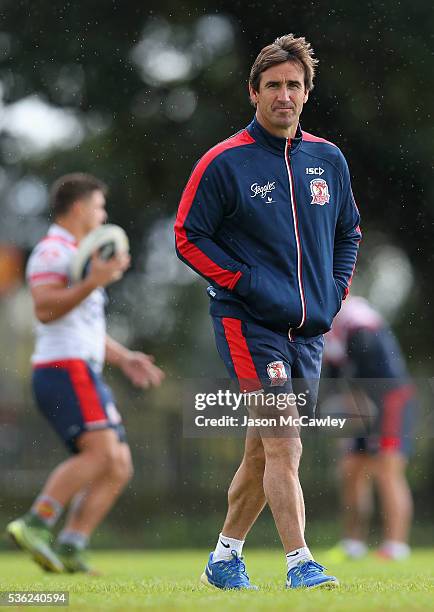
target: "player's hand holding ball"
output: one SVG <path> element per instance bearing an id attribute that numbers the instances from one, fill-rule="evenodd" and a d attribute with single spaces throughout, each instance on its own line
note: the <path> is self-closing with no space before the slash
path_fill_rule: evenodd
<path id="1" fill-rule="evenodd" d="M 95 252 L 91 258 L 88 276 L 88 281 L 97 287 L 104 287 L 121 279 L 123 275 L 130 265 L 130 257 L 128 253 L 120 253 L 105 261 L 101 256 L 99 252 Z"/>
<path id="2" fill-rule="evenodd" d="M 76 282 L 87 278 L 87 281 L 96 287 L 104 287 L 120 279 L 130 264 L 129 247 L 129 241 L 125 232 L 121 227 L 111 224 L 105 224 L 90 232 L 80 243 L 72 265 L 72 279 Z"/>

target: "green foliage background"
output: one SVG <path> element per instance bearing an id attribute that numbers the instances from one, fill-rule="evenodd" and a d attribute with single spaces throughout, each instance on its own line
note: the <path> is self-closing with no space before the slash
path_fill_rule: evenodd
<path id="1" fill-rule="evenodd" d="M 21 179 L 36 176 L 46 187 L 63 172 L 86 170 L 106 180 L 111 190 L 109 204 L 110 220 L 125 227 L 132 241 L 133 268 L 121 285 L 113 289 L 110 316 L 114 329 L 133 346 L 155 353 L 168 374 L 167 390 L 138 397 L 115 374 L 109 373 L 130 430 L 138 473 L 112 523 L 126 522 L 120 539 L 128 537 L 129 516 L 145 516 L 152 526 L 160 507 L 180 525 L 184 516 L 191 517 L 193 528 L 179 537 L 180 544 L 189 538 L 206 514 L 219 520 L 224 510 L 226 485 L 241 453 L 239 441 L 197 442 L 181 438 L 181 416 L 175 399 L 177 383 L 186 377 L 225 375 L 214 348 L 203 283 L 190 277 L 174 260 L 169 229 L 182 189 L 194 163 L 208 148 L 248 124 L 254 111 L 248 102 L 246 85 L 249 69 L 258 51 L 277 36 L 291 31 L 310 40 L 320 61 L 316 85 L 302 118 L 303 128 L 337 143 L 347 157 L 362 218 L 366 243 L 384 240 L 402 249 L 412 262 L 413 291 L 399 311 L 395 323 L 413 374 L 432 376 L 431 322 L 434 287 L 432 281 L 434 222 L 432 155 L 434 138 L 432 116 L 434 11 L 426 0 L 369 2 L 248 2 L 148 1 L 41 2 L 2 0 L 0 4 L 0 79 L 5 107 L 34 94 L 50 104 L 74 112 L 87 135 L 76 144 L 34 154 L 17 154 L 17 144 L 5 125 L 0 124 L 0 214 L 9 221 L 0 225 L 0 242 L 16 243 L 28 252 L 46 225 L 47 209 L 26 216 L 10 207 L 10 192 Z M 44 471 L 58 460 L 55 439 L 50 437 L 48 456 L 40 450 L 45 425 L 35 416 L 28 390 L 30 339 L 9 321 L 7 298 L 0 307 L 5 322 L 0 335 L 10 348 L 1 358 L 2 420 L 18 426 L 20 443 L 11 454 L 3 451 L 4 482 L 8 482 L 2 512 L 11 517 L 28 500 L 42 481 Z M 333 448 L 310 442 L 304 452 L 304 485 L 314 519 L 333 519 L 336 515 Z M 183 75 L 163 82 L 144 77 L 131 53 L 146 37 L 150 42 L 146 51 L 149 62 L 160 43 L 193 57 L 193 67 Z M 426 439 L 419 444 L 411 470 L 412 483 L 418 494 L 417 518 L 426 521 L 433 491 L 432 446 Z M 195 101 L 195 111 L 182 121 L 170 107 L 171 94 L 187 91 Z M 199 36 L 205 17 L 221 17 L 226 27 L 226 43 L 216 47 L 211 29 Z M 38 464 L 40 471 L 30 482 L 10 484 L 19 470 L 26 473 Z M 153 245 L 164 246 L 160 258 L 151 259 Z M 35 430 L 25 433 L 31 419 L 36 419 Z"/>

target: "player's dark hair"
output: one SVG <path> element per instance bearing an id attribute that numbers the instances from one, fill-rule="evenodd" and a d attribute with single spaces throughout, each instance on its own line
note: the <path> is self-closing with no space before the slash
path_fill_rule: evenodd
<path id="1" fill-rule="evenodd" d="M 313 81 L 318 60 L 314 56 L 314 52 L 309 42 L 303 37 L 296 38 L 293 34 L 288 34 L 278 38 L 271 44 L 262 49 L 256 59 L 251 69 L 249 80 L 251 86 L 255 92 L 259 92 L 260 81 L 262 72 L 275 65 L 289 61 L 297 62 L 304 69 L 304 81 L 306 90 L 310 92 L 313 88 Z"/>
<path id="2" fill-rule="evenodd" d="M 54 219 L 67 213 L 75 201 L 88 197 L 95 191 L 101 191 L 105 196 L 109 189 L 104 182 L 89 174 L 83 173 L 72 173 L 60 177 L 54 183 L 51 189 L 50 198 L 50 205 L 52 214 Z"/>

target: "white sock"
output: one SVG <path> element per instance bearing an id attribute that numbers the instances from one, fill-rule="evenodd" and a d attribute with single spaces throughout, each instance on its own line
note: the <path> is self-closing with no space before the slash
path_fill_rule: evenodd
<path id="1" fill-rule="evenodd" d="M 81 550 L 85 549 L 87 547 L 89 539 L 88 536 L 78 531 L 66 529 L 63 529 L 59 534 L 57 538 L 57 543 L 62 544 L 66 544 Z"/>
<path id="2" fill-rule="evenodd" d="M 239 540 L 232 538 L 227 537 L 220 533 L 217 544 L 215 550 L 213 554 L 213 562 L 225 560 L 231 560 L 232 556 L 231 551 L 235 551 L 240 558 L 241 556 L 244 543 L 244 540 Z"/>
<path id="3" fill-rule="evenodd" d="M 396 541 L 391 540 L 387 540 L 380 546 L 380 551 L 384 552 L 391 558 L 395 560 L 399 560 L 407 558 L 410 554 L 410 549 L 407 543 Z"/>
<path id="4" fill-rule="evenodd" d="M 360 540 L 350 538 L 346 538 L 341 541 L 341 545 L 347 555 L 353 559 L 357 559 L 362 557 L 367 554 L 368 550 L 366 543 Z"/>
<path id="5" fill-rule="evenodd" d="M 297 565 L 300 561 L 305 562 L 314 559 L 308 547 L 305 546 L 300 548 L 290 551 L 285 555 L 287 564 L 287 569 L 288 571 Z"/>

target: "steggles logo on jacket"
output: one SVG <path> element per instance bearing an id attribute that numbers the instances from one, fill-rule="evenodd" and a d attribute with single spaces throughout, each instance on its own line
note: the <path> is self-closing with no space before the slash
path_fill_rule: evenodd
<path id="1" fill-rule="evenodd" d="M 275 181 L 271 182 L 269 180 L 265 185 L 261 186 L 257 183 L 253 183 L 250 188 L 252 193 L 251 198 L 255 198 L 259 194 L 262 199 L 266 199 L 266 203 L 273 203 L 274 201 L 272 197 L 268 196 L 269 193 L 275 189 Z"/>
<path id="2" fill-rule="evenodd" d="M 330 201 L 330 195 L 328 190 L 328 186 L 326 180 L 317 178 L 318 179 L 314 179 L 310 182 L 310 186 L 312 198 L 311 204 L 317 204 L 322 206 Z"/>

